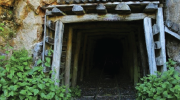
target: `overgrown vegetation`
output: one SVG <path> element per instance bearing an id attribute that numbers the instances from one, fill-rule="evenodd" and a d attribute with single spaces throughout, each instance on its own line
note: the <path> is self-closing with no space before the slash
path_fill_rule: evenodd
<path id="1" fill-rule="evenodd" d="M 18 51 L 13 51 L 13 53 L 12 55 L 8 60 L 5 55 L 0 55 L 0 100 L 47 100 L 69 100 L 71 97 L 71 93 L 73 93 L 73 96 L 78 96 L 80 95 L 79 88 L 76 89 L 71 92 L 70 88 L 68 91 L 70 92 L 66 93 L 66 88 L 65 86 L 61 86 L 59 87 L 54 85 L 54 83 L 50 77 L 49 76 L 51 75 L 45 75 L 42 70 L 43 70 L 42 64 L 41 60 L 38 60 L 37 65 L 39 65 L 33 68 L 30 67 L 32 63 L 32 58 L 28 56 L 28 52 L 25 50 L 22 50 Z"/>
<path id="2" fill-rule="evenodd" d="M 143 83 L 138 83 L 136 87 L 137 93 L 137 100 L 180 100 L 180 74 L 179 72 L 175 70 L 174 65 L 177 63 L 170 59 L 167 63 L 168 71 L 161 73 L 162 72 L 157 72 L 157 76 L 155 75 L 149 75 L 146 77 L 141 78 L 142 82 Z"/>

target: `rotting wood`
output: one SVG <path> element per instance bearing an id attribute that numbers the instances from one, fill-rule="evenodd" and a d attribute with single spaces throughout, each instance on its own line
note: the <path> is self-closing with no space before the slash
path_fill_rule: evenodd
<path id="1" fill-rule="evenodd" d="M 96 9 L 98 14 L 106 14 L 107 12 L 106 7 L 102 4 L 98 4 L 100 5 L 97 5 Z"/>
<path id="2" fill-rule="evenodd" d="M 83 22 L 90 22 L 105 21 L 130 21 L 141 20 L 145 18 L 145 17 L 149 17 L 155 19 L 155 14 L 151 14 L 150 16 L 150 14 L 140 13 L 132 13 L 128 15 L 109 14 L 104 15 L 92 14 L 85 14 L 80 17 L 76 15 L 59 16 L 53 17 L 49 19 L 55 21 L 60 20 L 64 23 L 68 23 Z"/>
<path id="3" fill-rule="evenodd" d="M 135 36 L 133 32 L 130 36 L 130 39 L 132 44 L 131 44 L 133 52 L 133 62 L 134 76 L 134 84 L 135 86 L 138 82 L 139 73 L 138 72 L 138 59 L 137 61 L 138 58 L 137 53 L 137 49 L 136 45 Z"/>
<path id="4" fill-rule="evenodd" d="M 80 50 L 81 38 L 81 34 L 79 31 L 77 34 L 76 44 L 76 48 L 74 56 L 74 61 L 73 72 L 72 83 L 72 87 L 75 87 L 77 82 L 77 78 L 78 66 L 79 56 Z"/>
<path id="5" fill-rule="evenodd" d="M 158 24 L 154 24 L 153 27 L 153 34 L 155 35 L 159 33 L 160 31 L 158 26 L 156 25 Z"/>
<path id="6" fill-rule="evenodd" d="M 46 36 L 45 38 L 45 42 L 49 44 L 54 45 L 54 39 L 49 36 Z"/>
<path id="7" fill-rule="evenodd" d="M 179 40 L 180 40 L 180 35 L 179 35 L 176 33 L 170 30 L 166 27 L 165 28 L 165 32 L 169 34 Z"/>
<path id="8" fill-rule="evenodd" d="M 154 12 L 158 9 L 158 5 L 157 5 L 153 3 L 149 3 L 146 7 L 143 12 L 148 13 L 150 13 Z"/>
<path id="9" fill-rule="evenodd" d="M 144 43 L 143 38 L 143 34 L 142 36 L 141 32 L 139 28 L 138 33 L 139 47 L 141 59 L 142 68 L 143 72 L 143 76 L 146 76 L 147 72 L 147 66 L 148 66 L 146 62 L 147 57 L 146 59 L 145 55 L 146 55 L 144 47 L 146 46 L 142 43 Z"/>
<path id="10" fill-rule="evenodd" d="M 116 10 L 118 14 L 130 14 L 131 12 L 131 10 L 129 6 L 125 3 L 120 3 L 116 6 L 115 10 Z"/>
<path id="11" fill-rule="evenodd" d="M 44 30 L 43 43 L 43 47 L 42 58 L 42 62 L 46 61 L 45 60 L 45 51 L 46 45 L 45 47 L 46 41 L 45 43 L 46 35 L 46 30 L 47 32 L 46 28 L 47 30 L 46 26 L 47 16 L 45 14 L 44 23 Z M 43 72 L 46 72 L 46 66 L 45 68 L 44 63 L 42 63 L 43 68 L 44 66 Z M 47 13 L 47 10 L 46 11 Z"/>
<path id="12" fill-rule="evenodd" d="M 72 10 L 75 14 L 80 15 L 85 14 L 85 12 L 82 6 L 78 5 L 74 5 L 72 9 Z"/>
<path id="13" fill-rule="evenodd" d="M 59 86 L 59 81 L 58 83 L 60 71 L 61 61 L 62 47 L 63 36 L 64 30 L 64 26 L 62 22 L 61 21 L 57 21 L 56 24 L 55 38 L 54 43 L 54 50 L 53 54 L 52 69 L 52 80 L 56 81 L 55 82 L 55 85 Z"/>
<path id="14" fill-rule="evenodd" d="M 167 71 L 166 62 L 166 55 L 165 42 L 165 38 L 164 27 L 164 23 L 163 18 L 164 20 L 163 15 L 163 9 L 162 8 L 158 8 L 156 16 L 156 24 L 158 25 L 160 32 L 159 40 L 161 43 L 161 51 L 160 56 L 162 57 L 163 65 L 162 69 L 161 70 L 162 72 Z"/>
<path id="15" fill-rule="evenodd" d="M 55 7 L 54 7 L 51 12 L 52 14 L 57 15 L 67 15 L 59 9 Z"/>
<path id="16" fill-rule="evenodd" d="M 85 35 L 84 41 L 85 39 L 83 46 L 83 57 L 81 66 L 81 70 L 80 81 L 83 81 L 84 73 L 85 62 L 86 56 L 85 54 L 86 52 L 87 39 L 87 35 Z"/>
<path id="17" fill-rule="evenodd" d="M 152 27 L 151 18 L 146 17 L 145 19 L 144 17 L 144 31 L 145 35 L 146 45 L 148 55 L 148 59 L 150 74 L 152 75 L 156 75 L 155 71 L 156 72 L 157 71 L 155 59 L 155 58 L 154 43 L 152 31 Z"/>
<path id="18" fill-rule="evenodd" d="M 65 65 L 66 63 L 65 68 L 65 84 L 67 88 L 68 89 L 70 85 L 70 76 L 71 62 L 72 48 L 72 38 L 73 30 L 70 26 L 68 36 L 67 46 L 66 57 L 66 61 Z M 67 89 L 66 93 L 68 91 Z"/>
<path id="19" fill-rule="evenodd" d="M 162 46 L 161 45 L 160 41 L 156 41 L 154 42 L 155 44 L 154 45 L 155 49 L 161 49 Z"/>
<path id="20" fill-rule="evenodd" d="M 134 4 L 132 5 L 140 5 L 145 4 L 146 5 L 150 3 L 157 4 L 161 3 L 158 1 L 142 1 L 144 2 L 136 1 L 129 1 L 127 2 L 121 2 L 122 3 L 124 3 L 128 5 Z M 62 5 L 50 5 L 46 7 L 41 7 L 44 9 L 51 9 L 55 7 L 59 8 L 64 7 L 73 7 L 73 6 L 78 4 L 64 4 Z M 89 1 L 87 0 L 82 0 L 80 1 L 84 3 L 82 3 L 77 5 L 85 6 L 95 6 L 99 4 L 100 3 L 85 3 Z M 101 3 L 104 4 L 106 6 L 115 6 L 119 4 L 120 2 L 107 2 L 108 3 Z"/>

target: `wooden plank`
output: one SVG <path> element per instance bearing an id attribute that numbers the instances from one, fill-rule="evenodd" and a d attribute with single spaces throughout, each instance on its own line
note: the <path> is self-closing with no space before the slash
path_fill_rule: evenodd
<path id="1" fill-rule="evenodd" d="M 73 12 L 78 15 L 82 15 L 86 13 L 85 12 L 82 6 L 78 5 L 74 5 L 72 9 Z"/>
<path id="2" fill-rule="evenodd" d="M 52 73 L 51 77 L 52 75 L 52 80 L 56 81 L 55 82 L 55 85 L 59 86 L 59 81 L 58 83 L 60 72 L 61 60 L 62 48 L 63 36 L 64 30 L 64 26 L 62 22 L 61 21 L 57 21 L 56 24 L 55 36 L 54 45 L 53 59 L 52 64 Z"/>
<path id="3" fill-rule="evenodd" d="M 54 39 L 49 36 L 46 36 L 45 38 L 45 42 L 51 45 L 54 45 Z"/>
<path id="4" fill-rule="evenodd" d="M 120 3 L 116 6 L 115 10 L 116 10 L 118 14 L 130 14 L 131 12 L 131 10 L 129 6 L 125 3 Z"/>
<path id="5" fill-rule="evenodd" d="M 100 5 L 97 5 L 96 9 L 98 14 L 106 14 L 107 12 L 106 7 L 102 4 L 98 4 Z"/>
<path id="6" fill-rule="evenodd" d="M 147 68 L 148 64 L 146 63 L 146 59 L 147 59 L 145 55 L 146 55 L 146 52 L 144 48 L 145 48 L 144 41 L 143 40 L 143 36 L 139 28 L 138 32 L 139 30 L 138 35 L 139 44 L 139 48 L 140 52 L 139 50 L 140 54 L 141 62 L 142 66 L 143 76 L 146 76 L 147 72 Z"/>
<path id="7" fill-rule="evenodd" d="M 42 58 L 42 62 L 45 62 L 45 56 L 46 42 L 45 43 L 47 29 L 46 27 L 47 15 L 45 15 L 44 22 L 44 30 L 43 43 L 43 47 Z M 47 70 L 45 66 L 44 65 L 44 63 L 42 63 L 43 68 L 44 67 L 43 72 L 47 72 Z M 46 12 L 48 11 L 47 9 Z"/>
<path id="8" fill-rule="evenodd" d="M 151 14 L 150 16 L 150 14 L 140 13 L 132 13 L 128 15 L 109 14 L 104 15 L 94 14 L 85 14 L 81 16 L 73 15 L 62 16 L 58 16 L 50 18 L 50 20 L 51 20 L 55 21 L 60 20 L 64 23 L 68 23 L 83 22 L 90 22 L 105 21 L 130 21 L 141 20 L 145 18 L 145 17 L 149 17 L 155 19 L 155 14 Z"/>
<path id="9" fill-rule="evenodd" d="M 59 15 L 67 15 L 59 9 L 55 7 L 54 7 L 51 12 L 52 14 Z"/>
<path id="10" fill-rule="evenodd" d="M 154 24 L 153 27 L 153 35 L 155 35 L 159 33 L 160 32 L 159 28 L 157 24 Z"/>
<path id="11" fill-rule="evenodd" d="M 180 35 L 179 35 L 176 33 L 170 30 L 166 27 L 165 28 L 165 32 L 169 34 L 179 40 L 180 40 Z"/>
<path id="12" fill-rule="evenodd" d="M 144 1 L 142 2 L 138 1 L 130 1 L 126 2 L 121 2 L 127 4 L 128 5 L 132 5 L 130 4 L 135 5 L 144 5 L 142 4 L 146 5 L 150 3 L 158 4 L 161 2 L 157 1 Z M 51 9 L 55 7 L 59 8 L 64 7 L 73 7 L 73 6 L 78 4 L 64 4 L 62 5 L 51 5 L 44 7 L 41 8 L 46 9 Z M 77 5 L 85 6 L 96 6 L 100 3 L 85 3 L 89 1 L 88 0 L 82 0 L 80 1 L 84 3 L 79 4 Z M 101 3 L 104 4 L 106 6 L 115 6 L 119 4 L 119 2 L 108 2 L 106 3 Z M 95 1 L 99 2 L 97 0 Z"/>
<path id="13" fill-rule="evenodd" d="M 155 59 L 154 43 L 153 41 L 155 40 L 153 40 L 152 27 L 151 18 L 146 17 L 145 19 L 144 17 L 144 30 L 146 43 L 147 54 L 148 52 L 147 56 L 148 54 L 148 59 L 150 74 L 152 75 L 156 75 L 155 71 L 156 72 L 157 71 Z"/>
<path id="14" fill-rule="evenodd" d="M 81 38 L 81 34 L 79 31 L 77 34 L 76 45 L 76 49 L 74 55 L 74 63 L 73 70 L 72 83 L 72 87 L 75 87 L 77 82 L 77 78 L 78 66 L 79 56 L 80 50 Z"/>
<path id="15" fill-rule="evenodd" d="M 167 71 L 166 62 L 166 55 L 165 40 L 164 25 L 164 23 L 163 18 L 164 20 L 163 15 L 163 9 L 162 8 L 158 8 L 156 16 L 157 20 L 156 18 L 156 23 L 158 26 L 160 30 L 160 35 L 159 40 L 161 43 L 161 52 L 160 56 L 162 57 L 163 61 L 163 66 L 161 70 L 162 72 Z"/>
<path id="16" fill-rule="evenodd" d="M 161 42 L 159 41 L 155 41 L 154 44 L 154 48 L 157 49 L 161 49 Z"/>
<path id="17" fill-rule="evenodd" d="M 65 73 L 65 86 L 67 86 L 67 90 L 69 88 L 70 84 L 70 76 L 71 62 L 72 48 L 72 40 L 73 30 L 70 26 L 68 36 L 67 46 L 66 57 Z"/>
<path id="18" fill-rule="evenodd" d="M 87 43 L 87 35 L 85 35 L 83 47 L 83 57 L 81 66 L 81 70 L 80 81 L 83 81 L 84 75 L 84 69 L 85 65 L 86 53 L 85 55 L 86 51 L 86 49 L 87 45 L 86 47 Z"/>
<path id="19" fill-rule="evenodd" d="M 135 38 L 135 35 L 133 33 L 130 35 L 130 39 L 133 53 L 133 66 L 134 72 L 133 70 L 134 74 L 133 77 L 134 75 L 134 84 L 135 86 L 138 82 L 139 75 L 138 70 L 138 59 L 137 61 L 138 57 L 137 54 L 137 50 Z"/>
<path id="20" fill-rule="evenodd" d="M 148 13 L 152 13 L 156 11 L 158 7 L 158 5 L 153 3 L 149 3 L 146 7 L 143 12 Z"/>

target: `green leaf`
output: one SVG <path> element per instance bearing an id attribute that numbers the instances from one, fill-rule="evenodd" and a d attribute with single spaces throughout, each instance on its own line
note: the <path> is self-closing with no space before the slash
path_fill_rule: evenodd
<path id="1" fill-rule="evenodd" d="M 42 62 L 40 58 L 37 62 L 37 65 L 41 64 Z"/>
<path id="2" fill-rule="evenodd" d="M 44 84 L 38 84 L 38 86 L 41 90 L 42 89 L 45 87 Z"/>
<path id="3" fill-rule="evenodd" d="M 26 95 L 26 90 L 22 90 L 21 89 L 20 94 Z"/>
<path id="4" fill-rule="evenodd" d="M 38 94 L 39 92 L 39 90 L 38 89 L 34 89 L 33 92 L 34 92 L 34 96 Z"/>
<path id="5" fill-rule="evenodd" d="M 27 66 L 29 64 L 26 62 L 22 62 L 24 63 L 22 64 Z"/>

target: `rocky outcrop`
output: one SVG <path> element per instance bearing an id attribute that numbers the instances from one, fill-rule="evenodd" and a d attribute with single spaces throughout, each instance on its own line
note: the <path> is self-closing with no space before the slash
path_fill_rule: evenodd
<path id="1" fill-rule="evenodd" d="M 13 6 L 14 2 L 14 0 L 0 0 L 0 5 L 7 6 Z"/>

